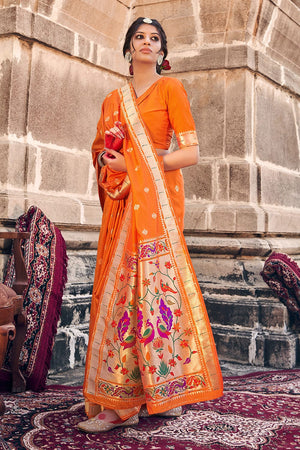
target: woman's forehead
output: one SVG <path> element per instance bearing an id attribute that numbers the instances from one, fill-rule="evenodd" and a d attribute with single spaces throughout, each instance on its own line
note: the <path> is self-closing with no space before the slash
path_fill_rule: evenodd
<path id="1" fill-rule="evenodd" d="M 158 34 L 159 36 L 159 33 L 155 26 L 154 26 L 150 24 L 141 24 L 138 28 L 136 32 L 140 32 L 152 34 Z"/>

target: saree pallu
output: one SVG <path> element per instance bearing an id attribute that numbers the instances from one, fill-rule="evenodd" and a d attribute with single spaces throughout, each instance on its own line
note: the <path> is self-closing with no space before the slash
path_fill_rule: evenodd
<path id="1" fill-rule="evenodd" d="M 113 172 L 105 166 L 99 179 L 106 192 L 106 197 L 99 243 L 91 312 L 90 337 L 87 356 L 84 394 L 88 404 L 97 404 L 109 409 L 117 410 L 121 418 L 125 419 L 139 410 L 140 406 L 145 403 L 150 414 L 162 412 L 180 405 L 213 399 L 222 395 L 222 378 L 212 333 L 203 299 L 182 233 L 184 193 L 180 201 L 172 199 L 172 193 L 181 190 L 182 176 L 180 170 L 164 173 L 162 165 L 162 158 L 158 157 L 139 113 L 132 86 L 128 85 L 119 90 L 120 102 L 119 116 L 114 118 L 127 125 L 123 148 L 128 174 Z"/>

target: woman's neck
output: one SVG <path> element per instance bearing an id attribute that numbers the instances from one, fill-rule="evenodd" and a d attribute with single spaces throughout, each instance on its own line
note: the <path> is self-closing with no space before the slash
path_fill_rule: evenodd
<path id="1" fill-rule="evenodd" d="M 136 66 L 133 68 L 134 72 L 132 83 L 133 86 L 137 96 L 138 97 L 144 93 L 152 84 L 160 78 L 160 75 L 156 73 L 156 68 L 153 69 L 153 67 L 145 68 L 145 64 L 143 68 Z"/>

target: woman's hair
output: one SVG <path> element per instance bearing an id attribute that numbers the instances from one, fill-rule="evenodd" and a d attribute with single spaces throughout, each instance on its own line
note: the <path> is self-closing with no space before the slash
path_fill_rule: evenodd
<path id="1" fill-rule="evenodd" d="M 149 19 L 148 19 L 144 22 L 145 17 L 139 17 L 132 23 L 128 30 L 126 34 L 124 43 L 123 48 L 123 56 L 125 57 L 126 52 L 131 50 L 130 49 L 130 44 L 133 36 L 141 25 L 144 23 L 148 23 L 156 28 L 160 36 L 161 42 L 161 51 L 162 49 L 164 55 L 164 59 L 165 59 L 168 53 L 167 44 L 167 40 L 165 32 L 162 27 L 160 23 L 156 20 L 155 19 L 151 19 L 151 24 Z M 157 64 L 157 72 L 159 73 L 161 72 L 161 68 Z"/>

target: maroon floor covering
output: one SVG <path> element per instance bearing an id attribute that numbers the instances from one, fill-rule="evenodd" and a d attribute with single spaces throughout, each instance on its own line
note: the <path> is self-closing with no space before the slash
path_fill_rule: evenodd
<path id="1" fill-rule="evenodd" d="M 100 434 L 84 434 L 76 429 L 76 423 L 84 419 L 84 410 L 81 388 L 50 386 L 43 392 L 27 392 L 15 395 L 4 394 L 7 411 L 0 421 L 0 449 L 46 449 L 65 450 L 69 449 L 134 450 L 192 450 L 196 449 L 207 450 L 233 449 L 246 450 L 300 450 L 300 370 L 288 370 L 257 373 L 239 377 L 225 377 L 225 392 L 222 398 L 212 401 L 185 406 L 183 416 L 174 419 L 157 417 L 143 418 L 137 426 L 130 428 L 118 428 L 109 432 Z"/>

